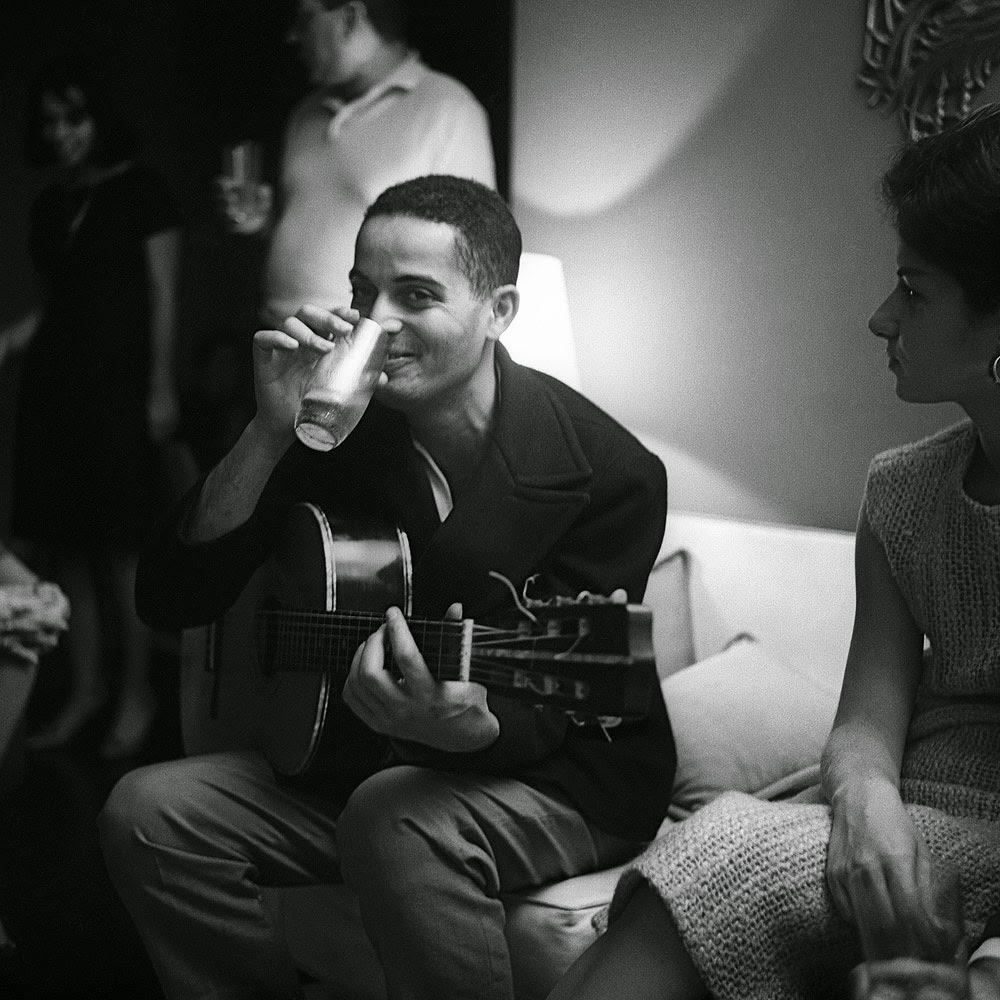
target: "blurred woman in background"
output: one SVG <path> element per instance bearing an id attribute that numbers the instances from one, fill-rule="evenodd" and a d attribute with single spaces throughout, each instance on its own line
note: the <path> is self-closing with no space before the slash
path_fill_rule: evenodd
<path id="1" fill-rule="evenodd" d="M 84 66 L 65 59 L 46 67 L 37 80 L 28 109 L 25 150 L 31 165 L 52 168 L 55 178 L 38 196 L 31 209 L 30 254 L 46 289 L 43 303 L 0 332 L 0 364 L 13 353 L 23 353 L 15 444 L 11 537 L 45 559 L 74 607 L 67 640 L 71 675 L 68 698 L 52 720 L 29 741 L 38 749 L 68 744 L 105 705 L 112 685 L 107 668 L 113 639 L 121 652 L 121 677 L 113 721 L 100 749 L 105 758 L 127 757 L 143 747 L 155 716 L 155 698 L 149 675 L 150 635 L 134 613 L 133 580 L 139 536 L 157 504 L 156 448 L 174 432 L 180 414 L 174 368 L 175 312 L 181 232 L 180 212 L 164 179 L 140 160 L 138 143 L 130 127 L 112 112 L 105 93 Z"/>

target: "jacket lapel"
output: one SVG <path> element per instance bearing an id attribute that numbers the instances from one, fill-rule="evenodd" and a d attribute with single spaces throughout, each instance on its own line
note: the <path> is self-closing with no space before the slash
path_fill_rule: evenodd
<path id="1" fill-rule="evenodd" d="M 449 517 L 437 528 L 414 568 L 414 592 L 424 614 L 442 614 L 455 595 L 463 595 L 465 615 L 480 616 L 512 603 L 509 589 L 489 575 L 490 569 L 508 579 L 520 595 L 526 580 L 588 502 L 592 470 L 581 449 L 570 420 L 560 400 L 539 375 L 514 363 L 501 345 L 496 346 L 500 396 L 492 433 L 484 459 L 472 484 L 459 499 Z"/>

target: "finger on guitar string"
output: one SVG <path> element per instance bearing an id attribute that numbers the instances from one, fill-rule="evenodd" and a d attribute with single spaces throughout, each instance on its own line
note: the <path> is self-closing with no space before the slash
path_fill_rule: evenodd
<path id="1" fill-rule="evenodd" d="M 356 650 L 342 692 L 342 700 L 360 720 L 377 732 L 386 732 L 382 723 L 384 714 L 382 694 L 377 683 L 373 686 L 370 679 L 373 674 L 381 678 L 390 675 L 385 668 L 385 625 L 383 624 L 363 641 Z"/>
<path id="2" fill-rule="evenodd" d="M 352 695 L 366 704 L 370 711 L 399 709 L 403 703 L 415 697 L 426 696 L 433 688 L 435 683 L 412 636 L 404 616 L 398 608 L 390 608 L 386 615 L 386 621 L 364 642 L 355 655 L 348 678 Z M 386 651 L 391 647 L 394 671 L 386 668 Z"/>
<path id="3" fill-rule="evenodd" d="M 385 630 L 392 650 L 394 663 L 405 687 L 410 695 L 418 697 L 434 687 L 435 681 L 414 639 L 404 615 L 398 607 L 390 607 L 386 612 Z M 449 613 L 457 607 L 460 614 L 461 606 L 453 604 L 449 609 Z"/>

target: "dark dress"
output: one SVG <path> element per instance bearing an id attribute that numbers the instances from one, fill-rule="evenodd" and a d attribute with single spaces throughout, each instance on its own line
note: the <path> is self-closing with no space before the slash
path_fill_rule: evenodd
<path id="1" fill-rule="evenodd" d="M 93 187 L 76 189 L 48 188 L 37 197 L 31 212 L 31 250 L 34 264 L 48 286 L 46 307 L 23 362 L 15 440 L 13 535 L 53 546 L 133 547 L 152 514 L 156 496 L 155 449 L 149 434 L 146 406 L 150 366 L 150 284 L 145 245 L 149 236 L 180 225 L 180 214 L 169 187 L 151 168 L 136 164 L 104 178 Z"/>

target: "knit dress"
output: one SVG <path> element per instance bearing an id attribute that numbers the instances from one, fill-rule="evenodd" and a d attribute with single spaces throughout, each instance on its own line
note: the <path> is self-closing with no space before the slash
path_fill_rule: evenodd
<path id="1" fill-rule="evenodd" d="M 864 501 L 868 521 L 887 554 L 891 571 L 930 646 L 908 731 L 901 772 L 901 793 L 916 826 L 934 856 L 955 862 L 961 870 L 969 939 L 975 939 L 988 915 L 1000 909 L 1000 506 L 984 506 L 965 495 L 963 481 L 978 442 L 974 426 L 967 420 L 919 442 L 879 454 L 870 466 Z M 847 972 L 861 959 L 853 928 L 835 912 L 825 881 L 825 863 L 832 818 L 827 804 L 771 803 L 730 791 L 674 827 L 650 846 L 621 877 L 608 917 L 612 922 L 645 878 L 668 905 L 687 949 L 713 996 L 725 1000 L 807 1000 L 844 997 Z"/>

